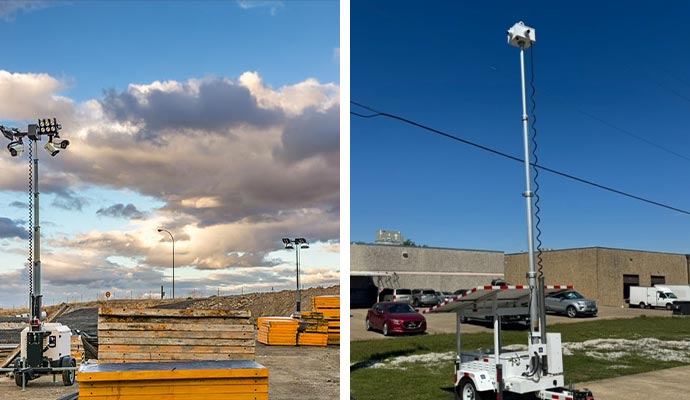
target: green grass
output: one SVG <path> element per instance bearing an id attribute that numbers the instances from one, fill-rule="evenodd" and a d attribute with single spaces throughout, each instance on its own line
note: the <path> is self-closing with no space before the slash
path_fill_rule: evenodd
<path id="1" fill-rule="evenodd" d="M 365 367 L 371 362 L 400 356 L 430 353 L 444 353 L 455 350 L 455 334 L 409 336 L 385 340 L 353 341 L 350 346 L 351 372 L 350 390 L 357 400 L 412 398 L 422 400 L 452 399 L 453 373 L 453 361 L 440 361 L 436 364 L 408 363 L 401 369 L 375 369 Z M 690 318 L 639 317 L 634 319 L 608 320 L 594 320 L 572 324 L 561 324 L 549 326 L 548 332 L 561 332 L 563 342 L 581 342 L 594 339 L 625 339 L 656 338 L 662 340 L 690 340 Z M 580 351 L 571 356 L 564 356 L 565 381 L 575 383 L 634 374 L 685 365 L 689 363 L 652 360 L 633 353 L 614 361 L 596 359 L 587 356 Z M 462 335 L 463 351 L 493 348 L 493 337 L 491 333 L 475 333 Z M 527 331 L 503 331 L 504 345 L 527 343 Z"/>

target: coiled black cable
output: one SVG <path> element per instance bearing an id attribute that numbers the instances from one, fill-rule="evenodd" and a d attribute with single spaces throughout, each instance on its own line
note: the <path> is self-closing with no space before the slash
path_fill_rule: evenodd
<path id="1" fill-rule="evenodd" d="M 536 122 L 536 116 L 535 112 L 536 108 L 536 102 L 535 98 L 536 92 L 536 88 L 534 82 L 535 78 L 534 69 L 534 46 L 531 46 L 530 51 L 530 63 L 531 75 L 530 84 L 532 91 L 530 98 L 531 102 L 531 126 L 533 133 L 532 138 L 532 154 L 533 158 L 532 169 L 534 172 L 534 198 L 535 196 L 534 207 L 535 229 L 536 233 L 535 237 L 537 245 L 537 261 L 539 277 L 543 277 L 542 241 L 541 238 L 542 232 L 540 228 L 540 213 L 541 209 L 539 205 L 540 201 L 539 191 L 540 187 L 538 182 L 539 170 L 536 166 L 538 163 L 538 157 L 537 152 L 538 144 L 536 140 L 537 135 Z"/>

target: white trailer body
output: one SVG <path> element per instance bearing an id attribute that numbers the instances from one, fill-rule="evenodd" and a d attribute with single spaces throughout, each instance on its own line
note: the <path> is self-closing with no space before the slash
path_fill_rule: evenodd
<path id="1" fill-rule="evenodd" d="M 58 361 L 63 357 L 71 355 L 71 336 L 72 336 L 70 328 L 59 323 L 43 323 L 43 329 L 51 334 L 43 336 L 43 345 L 44 349 L 43 356 L 52 361 Z M 28 356 L 27 351 L 27 333 L 30 332 L 30 327 L 23 328 L 21 335 L 21 358 L 25 360 Z"/>
<path id="2" fill-rule="evenodd" d="M 674 293 L 667 289 L 661 289 L 654 287 L 648 287 L 632 286 L 630 289 L 630 306 L 637 306 L 641 308 L 654 308 L 659 307 L 668 309 L 672 309 L 673 302 L 678 299 Z"/>
<path id="3" fill-rule="evenodd" d="M 462 295 L 455 297 L 423 312 L 457 312 L 457 355 L 455 365 L 455 386 L 460 398 L 482 398 L 483 394 L 510 392 L 518 394 L 532 394 L 541 399 L 572 399 L 575 391 L 564 389 L 564 382 L 561 337 L 560 333 L 546 333 L 546 344 L 530 344 L 528 339 L 527 351 L 502 350 L 501 325 L 501 317 L 524 313 L 529 304 L 529 287 L 525 285 L 515 286 L 486 286 L 474 288 Z M 482 312 L 491 313 L 494 324 L 494 350 L 489 352 L 463 352 L 461 344 L 462 323 L 468 316 L 481 317 Z M 572 289 L 571 285 L 559 285 L 545 287 L 545 294 Z M 535 353 L 546 359 L 546 365 L 532 363 Z M 467 382 L 471 382 L 477 394 L 465 393 Z"/>
<path id="4" fill-rule="evenodd" d="M 679 300 L 686 301 L 690 301 L 690 285 L 655 285 L 656 288 L 660 290 L 670 291 L 674 293 Z"/>

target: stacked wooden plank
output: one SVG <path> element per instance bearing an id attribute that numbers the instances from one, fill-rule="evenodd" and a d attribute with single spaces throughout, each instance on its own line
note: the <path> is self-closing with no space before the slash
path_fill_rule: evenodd
<path id="1" fill-rule="evenodd" d="M 98 353 L 99 363 L 117 363 L 202 360 L 204 361 L 255 360 L 255 350 L 254 327 L 251 321 L 249 311 L 213 310 L 156 309 L 100 308 L 99 313 L 99 346 Z"/>
<path id="2" fill-rule="evenodd" d="M 297 343 L 297 334 L 299 323 L 299 321 L 291 317 L 260 317 L 258 320 L 258 329 L 257 340 L 261 343 L 269 345 L 286 345 L 295 346 Z"/>
<path id="3" fill-rule="evenodd" d="M 79 400 L 149 400 L 154 399 L 177 400 L 219 400 L 223 399 L 248 400 L 268 400 L 268 369 L 252 361 L 188 361 L 184 362 L 95 364 L 82 366 L 77 377 L 79 384 Z"/>
<path id="4" fill-rule="evenodd" d="M 324 320 L 322 313 L 313 311 L 311 312 L 302 312 L 300 317 L 298 335 L 298 345 L 321 346 L 326 346 L 328 341 L 328 321 Z"/>
<path id="5" fill-rule="evenodd" d="M 324 319 L 328 321 L 328 345 L 339 345 L 340 321 L 340 296 L 316 296 L 312 298 L 312 310 L 322 314 Z"/>
<path id="6" fill-rule="evenodd" d="M 82 362 L 84 355 L 84 349 L 80 335 L 72 335 L 70 341 L 71 339 L 71 356 L 76 359 L 78 366 Z"/>

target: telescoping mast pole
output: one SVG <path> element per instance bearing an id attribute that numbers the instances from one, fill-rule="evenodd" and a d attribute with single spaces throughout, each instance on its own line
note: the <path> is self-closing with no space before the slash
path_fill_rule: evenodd
<path id="1" fill-rule="evenodd" d="M 542 334 L 541 318 L 540 303 L 541 294 L 543 290 L 537 282 L 536 271 L 534 261 L 533 201 L 533 193 L 531 189 L 531 174 L 528 118 L 527 109 L 524 53 L 535 41 L 535 30 L 527 26 L 522 22 L 518 22 L 508 30 L 508 43 L 520 49 L 522 104 L 522 116 L 524 151 L 524 163 L 526 190 L 523 195 L 526 201 L 527 219 L 528 249 L 529 271 L 527 275 L 530 292 L 530 340 L 531 344 L 543 343 L 545 338 Z"/>

